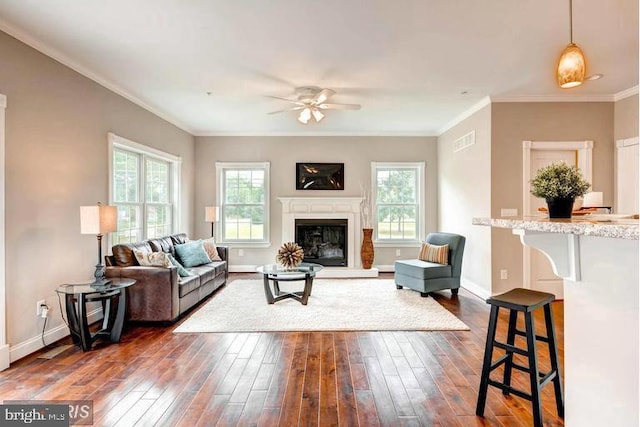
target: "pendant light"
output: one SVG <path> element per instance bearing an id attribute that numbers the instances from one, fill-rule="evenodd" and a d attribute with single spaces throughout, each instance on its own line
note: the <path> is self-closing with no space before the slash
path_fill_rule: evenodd
<path id="1" fill-rule="evenodd" d="M 572 0 L 569 0 L 570 6 L 570 43 L 563 51 L 558 62 L 556 74 L 558 85 L 562 88 L 572 88 L 581 85 L 585 79 L 586 71 L 586 60 L 582 51 L 573 41 L 572 5 Z"/>

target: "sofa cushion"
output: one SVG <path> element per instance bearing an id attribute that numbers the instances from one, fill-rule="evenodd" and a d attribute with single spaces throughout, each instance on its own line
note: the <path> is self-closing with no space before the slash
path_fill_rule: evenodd
<path id="1" fill-rule="evenodd" d="M 201 280 L 199 276 L 195 275 L 184 277 L 180 277 L 178 281 L 179 291 L 179 297 L 181 298 L 185 295 L 195 290 L 200 287 Z"/>
<path id="2" fill-rule="evenodd" d="M 414 259 L 408 260 L 400 260 L 395 262 L 395 274 L 402 274 L 420 279 L 448 278 L 453 276 L 452 275 L 451 265 L 445 265 Z"/>
<path id="3" fill-rule="evenodd" d="M 175 251 L 174 244 L 170 236 L 158 238 L 148 240 L 148 242 L 154 252 L 162 252 L 169 253 L 175 256 Z"/>
<path id="4" fill-rule="evenodd" d="M 198 266 L 187 269 L 192 274 L 200 276 L 200 283 L 203 284 L 213 279 L 217 276 L 215 267 L 210 264 L 206 264 Z"/>
<path id="5" fill-rule="evenodd" d="M 191 241 L 186 243 L 175 245 L 176 255 L 181 264 L 186 268 L 194 267 L 211 262 L 203 247 L 203 244 L 201 240 Z"/>
<path id="6" fill-rule="evenodd" d="M 169 268 L 173 266 L 169 258 L 168 259 L 169 254 L 162 252 L 145 252 L 137 249 L 133 249 L 134 254 L 138 263 L 142 266 L 151 266 Z"/>
<path id="7" fill-rule="evenodd" d="M 152 252 L 151 246 L 146 242 L 142 242 L 114 245 L 112 248 L 112 252 L 115 259 L 116 265 L 121 267 L 136 266 L 140 266 L 133 252 L 133 249 L 136 249 L 146 253 Z"/>

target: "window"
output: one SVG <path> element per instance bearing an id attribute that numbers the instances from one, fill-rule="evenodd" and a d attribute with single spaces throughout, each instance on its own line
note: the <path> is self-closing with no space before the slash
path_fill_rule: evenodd
<path id="1" fill-rule="evenodd" d="M 269 162 L 251 163 L 230 163 L 216 162 L 218 189 L 218 206 L 220 206 L 221 218 L 220 224 L 221 232 L 221 241 L 228 243 L 245 243 L 251 246 L 269 244 L 269 215 Z"/>
<path id="2" fill-rule="evenodd" d="M 110 203 L 118 208 L 118 231 L 111 234 L 112 244 L 136 242 L 147 239 L 169 235 L 177 231 L 178 217 L 178 201 L 180 158 L 125 139 L 113 134 L 109 134 L 111 158 L 110 171 Z"/>
<path id="3" fill-rule="evenodd" d="M 375 227 L 375 237 L 376 243 L 415 243 L 421 240 L 423 234 L 424 202 L 424 163 L 383 163 L 373 162 L 372 167 L 374 219 Z"/>

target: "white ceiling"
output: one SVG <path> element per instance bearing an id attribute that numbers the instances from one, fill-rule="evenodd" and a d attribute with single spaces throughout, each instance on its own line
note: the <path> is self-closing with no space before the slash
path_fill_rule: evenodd
<path id="1" fill-rule="evenodd" d="M 553 71 L 559 54 L 569 41 L 569 0 L 235 0 L 55 0 L 0 0 L 0 28 L 12 35 L 196 135 L 240 134 L 249 135 L 323 134 L 328 135 L 436 135 L 488 96 L 497 101 L 512 100 L 613 100 L 615 95 L 638 85 L 638 0 L 574 0 L 574 41 L 584 50 L 588 63 L 588 74 L 603 73 L 604 78 L 567 91 L 557 88 Z M 295 112 L 267 116 L 268 112 L 286 108 L 288 104 L 265 96 L 293 97 L 294 87 L 306 85 L 329 87 L 337 92 L 331 102 L 363 104 L 361 111 L 329 111 L 322 123 L 303 125 L 297 122 Z"/>

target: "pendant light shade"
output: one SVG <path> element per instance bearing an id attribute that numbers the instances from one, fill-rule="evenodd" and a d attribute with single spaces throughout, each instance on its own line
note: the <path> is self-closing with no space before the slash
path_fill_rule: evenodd
<path id="1" fill-rule="evenodd" d="M 562 88 L 570 88 L 578 86 L 582 84 L 585 78 L 586 72 L 586 60 L 582 51 L 575 43 L 570 43 L 563 51 L 558 62 L 557 71 L 557 79 L 558 85 Z"/>
<path id="2" fill-rule="evenodd" d="M 560 57 L 557 65 L 556 74 L 558 85 L 562 88 L 572 88 L 581 85 L 585 79 L 586 71 L 586 60 L 583 52 L 573 41 L 573 27 L 572 4 L 572 0 L 569 0 L 570 30 L 570 43 L 563 51 Z"/>

